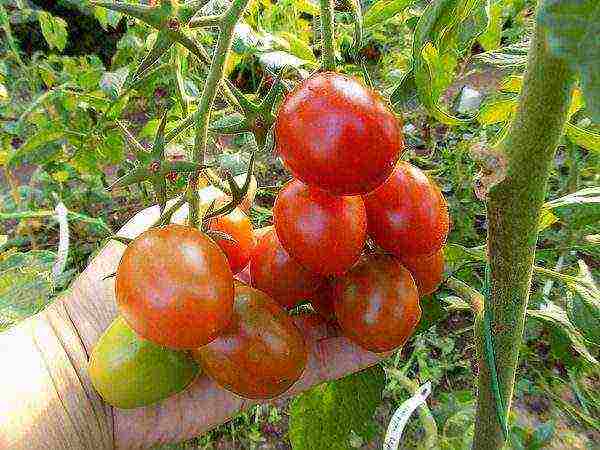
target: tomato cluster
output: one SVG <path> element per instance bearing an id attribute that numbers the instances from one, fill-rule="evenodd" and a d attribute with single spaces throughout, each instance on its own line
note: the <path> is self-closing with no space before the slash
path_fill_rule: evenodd
<path id="1" fill-rule="evenodd" d="M 148 230 L 128 245 L 117 268 L 115 287 L 120 316 L 100 340 L 90 358 L 90 374 L 97 391 L 112 404 L 123 408 L 142 406 L 183 389 L 198 372 L 200 367 L 222 387 L 248 399 L 272 398 L 284 392 L 301 377 L 308 359 L 306 341 L 287 311 L 308 300 L 317 313 L 338 324 L 343 334 L 367 350 L 384 353 L 402 346 L 415 330 L 421 315 L 418 297 L 432 293 L 439 285 L 444 262 L 441 249 L 448 233 L 449 218 L 446 203 L 438 188 L 419 169 L 399 160 L 404 147 L 398 121 L 377 94 L 353 79 L 336 73 L 318 73 L 307 80 L 285 98 L 274 126 L 278 153 L 295 177 L 278 193 L 273 210 L 274 226 L 256 234 L 247 215 L 239 209 L 208 222 L 204 232 L 188 226 L 173 224 Z M 249 284 L 234 279 L 235 274 L 248 267 Z M 365 245 L 370 237 L 375 245 Z"/>
<path id="2" fill-rule="evenodd" d="M 283 101 L 275 126 L 278 155 L 295 178 L 283 187 L 276 198 L 273 214 L 275 232 L 269 239 L 286 261 L 295 261 L 299 269 L 285 274 L 285 285 L 292 288 L 301 284 L 305 299 L 310 299 L 314 309 L 328 320 L 338 323 L 345 335 L 367 350 L 385 352 L 402 346 L 414 330 L 420 318 L 419 296 L 428 295 L 435 291 L 441 282 L 444 263 L 442 249 L 449 231 L 449 217 L 447 205 L 438 187 L 418 168 L 399 160 L 404 147 L 398 120 L 376 93 L 349 77 L 335 73 L 318 73 L 304 82 Z M 306 288 L 307 270 L 322 279 L 313 281 L 312 297 Z M 365 243 L 369 237 L 378 248 L 365 252 Z M 291 307 L 295 297 L 287 296 L 283 306 Z M 261 267 L 261 263 L 251 264 L 251 275 Z M 277 269 L 271 269 L 270 277 L 278 278 Z M 294 282 L 293 273 L 299 276 Z"/>

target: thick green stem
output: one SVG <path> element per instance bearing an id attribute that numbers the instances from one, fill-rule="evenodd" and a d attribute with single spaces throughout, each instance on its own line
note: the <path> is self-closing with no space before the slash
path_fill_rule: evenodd
<path id="1" fill-rule="evenodd" d="M 334 21 L 333 0 L 320 0 L 321 16 L 322 49 L 322 62 L 324 70 L 335 71 L 335 60 L 334 37 Z"/>
<path id="2" fill-rule="evenodd" d="M 204 164 L 204 156 L 207 144 L 210 114 L 217 92 L 217 88 L 223 77 L 223 71 L 231 45 L 233 33 L 236 24 L 250 0 L 235 0 L 223 17 L 221 25 L 218 39 L 209 71 L 203 90 L 196 114 L 196 133 L 193 160 L 198 163 Z M 190 202 L 190 226 L 198 226 L 198 214 L 199 206 L 197 200 Z M 191 180 L 189 186 L 196 185 L 197 176 L 195 176 L 196 180 Z M 193 196 L 197 199 L 197 194 Z"/>
<path id="3" fill-rule="evenodd" d="M 521 342 L 529 293 L 536 246 L 539 214 L 546 195 L 546 187 L 555 151 L 565 123 L 573 85 L 573 75 L 563 60 L 558 60 L 548 53 L 544 30 L 537 25 L 529 53 L 529 60 L 517 114 L 503 146 L 506 158 L 506 176 L 502 181 L 490 189 L 488 207 L 488 251 L 491 273 L 489 306 L 491 315 L 491 332 L 495 352 L 500 394 L 508 414 L 512 397 L 519 349 Z M 491 450 L 503 448 L 505 442 L 502 430 L 498 422 L 490 372 L 484 358 L 482 318 L 479 314 L 476 328 L 479 356 L 479 396 L 473 447 L 477 450 Z"/>

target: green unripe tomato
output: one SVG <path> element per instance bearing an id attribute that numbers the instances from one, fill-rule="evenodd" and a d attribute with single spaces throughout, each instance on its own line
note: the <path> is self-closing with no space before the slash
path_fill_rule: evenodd
<path id="1" fill-rule="evenodd" d="M 122 317 L 118 317 L 99 339 L 91 354 L 88 370 L 93 386 L 106 402 L 118 408 L 127 409 L 150 405 L 184 389 L 190 384 L 199 372 L 199 366 L 184 352 L 165 348 L 141 338 L 127 325 Z"/>

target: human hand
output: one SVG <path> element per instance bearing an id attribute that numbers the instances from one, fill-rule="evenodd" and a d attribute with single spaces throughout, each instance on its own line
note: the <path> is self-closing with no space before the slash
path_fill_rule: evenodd
<path id="1" fill-rule="evenodd" d="M 9 412 L 8 420 L 0 419 L 0 445 L 6 438 L 9 448 L 95 448 L 148 448 L 157 444 L 181 441 L 198 435 L 228 420 L 237 413 L 259 402 L 244 399 L 221 388 L 207 376 L 201 375 L 184 391 L 151 406 L 129 410 L 112 408 L 103 403 L 93 389 L 87 373 L 87 358 L 98 339 L 118 314 L 114 292 L 114 277 L 105 278 L 115 272 L 125 246 L 112 240 L 91 262 L 84 272 L 76 279 L 68 293 L 42 313 L 0 336 L 0 350 L 4 361 L 18 360 L 0 379 L 4 390 L 0 397 L 0 409 Z M 305 337 L 309 352 L 307 367 L 302 377 L 282 397 L 293 396 L 321 382 L 339 378 L 367 367 L 378 361 L 378 356 L 361 349 L 339 334 L 339 330 L 315 315 L 296 316 L 295 321 Z M 134 238 L 158 219 L 158 207 L 153 207 L 140 212 L 121 229 L 119 236 Z M 179 222 L 186 214 L 182 209 L 173 219 Z M 27 351 L 27 346 L 35 348 L 36 352 Z M 27 354 L 29 362 L 23 361 L 23 354 Z"/>

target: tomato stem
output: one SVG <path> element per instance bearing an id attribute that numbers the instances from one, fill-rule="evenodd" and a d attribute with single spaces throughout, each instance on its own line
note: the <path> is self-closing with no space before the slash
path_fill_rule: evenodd
<path id="1" fill-rule="evenodd" d="M 332 0 L 320 0 L 321 14 L 322 51 L 322 60 L 323 68 L 328 71 L 335 71 L 335 59 L 334 36 L 334 17 L 333 4 Z"/>
<path id="2" fill-rule="evenodd" d="M 566 61 L 550 55 L 544 29 L 537 23 L 529 54 L 529 60 L 517 113 L 508 135 L 501 145 L 506 159 L 506 177 L 490 189 L 488 204 L 488 255 L 491 272 L 488 298 L 485 306 L 488 311 L 501 399 L 506 408 L 506 415 L 510 409 L 519 350 L 521 344 L 537 240 L 539 214 L 545 198 L 547 183 L 554 156 L 567 116 L 573 85 L 573 74 Z M 503 448 L 505 437 L 498 419 L 492 387 L 492 374 L 485 362 L 484 333 L 480 314 L 475 325 L 479 357 L 478 405 L 473 446 L 475 450 L 491 450 Z"/>
<path id="3" fill-rule="evenodd" d="M 234 28 L 250 0 L 235 0 L 230 7 L 228 11 L 224 14 L 220 29 L 219 35 L 213 58 L 200 100 L 196 116 L 196 135 L 193 156 L 193 160 L 200 164 L 204 164 L 204 155 L 206 150 L 208 135 L 208 129 L 210 114 L 217 92 L 217 88 L 223 77 L 223 71 L 231 45 Z M 198 193 L 194 191 L 187 194 L 195 200 L 190 202 L 190 213 L 189 220 L 190 226 L 196 227 L 198 223 L 199 202 Z M 188 190 L 197 183 L 198 174 L 194 174 L 191 178 Z"/>

